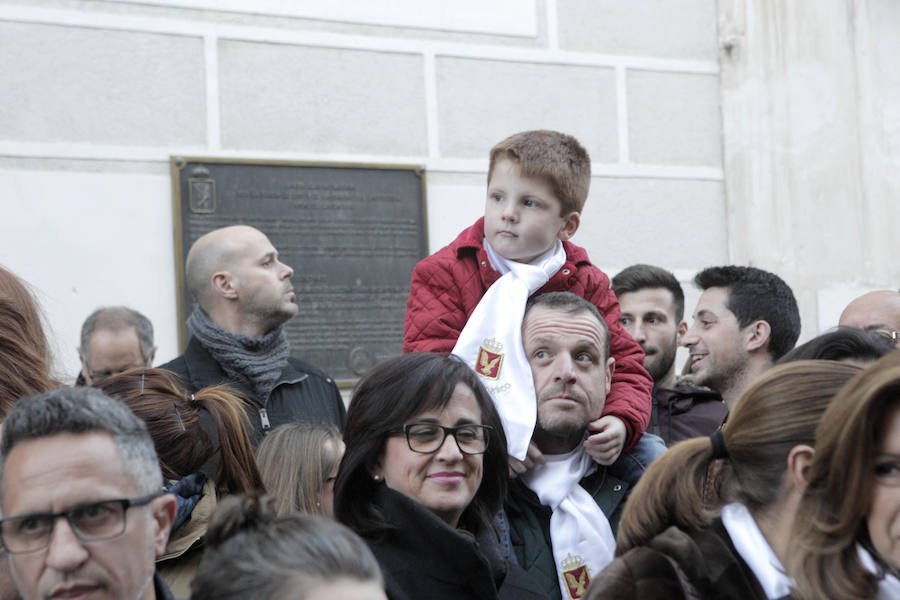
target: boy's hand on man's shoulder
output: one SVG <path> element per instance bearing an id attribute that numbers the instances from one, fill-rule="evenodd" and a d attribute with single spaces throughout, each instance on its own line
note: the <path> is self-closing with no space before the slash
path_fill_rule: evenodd
<path id="1" fill-rule="evenodd" d="M 627 431 L 624 422 L 618 416 L 606 415 L 588 424 L 588 429 L 591 434 L 584 442 L 585 449 L 595 462 L 607 466 L 612 464 L 617 460 L 623 449 L 626 441 Z"/>

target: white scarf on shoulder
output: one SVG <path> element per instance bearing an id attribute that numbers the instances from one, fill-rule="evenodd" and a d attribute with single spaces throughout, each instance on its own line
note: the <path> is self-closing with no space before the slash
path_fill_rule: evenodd
<path id="1" fill-rule="evenodd" d="M 890 573 L 886 573 L 879 582 L 879 590 L 877 600 L 895 600 L 900 597 L 900 579 Z M 878 574 L 881 570 L 877 565 L 874 559 L 868 551 L 860 545 L 857 548 L 860 559 L 865 568 L 874 574 Z"/>
<path id="2" fill-rule="evenodd" d="M 525 484 L 537 495 L 542 504 L 551 508 L 550 530 L 552 547 L 562 598 L 570 598 L 569 588 L 583 588 L 595 576 L 613 561 L 616 542 L 607 517 L 590 494 L 580 485 L 580 481 L 596 469 L 596 464 L 579 443 L 575 450 L 565 455 L 545 455 L 546 463 L 537 465 L 520 476 Z M 571 570 L 582 563 L 587 569 L 587 578 L 578 570 Z"/>
<path id="3" fill-rule="evenodd" d="M 740 503 L 733 503 L 722 507 L 721 518 L 724 526 L 734 546 L 738 553 L 754 574 L 767 596 L 771 600 L 787 596 L 791 590 L 792 583 L 780 561 L 774 553 L 748 509 Z"/>
<path id="4" fill-rule="evenodd" d="M 522 345 L 521 328 L 527 298 L 545 284 L 565 264 L 566 256 L 561 242 L 557 240 L 553 248 L 530 264 L 519 263 L 500 256 L 484 238 L 483 243 L 492 267 L 502 275 L 485 293 L 465 325 L 452 352 L 468 364 L 481 378 L 492 397 L 502 421 L 507 438 L 509 455 L 524 461 L 536 420 L 536 400 L 532 374 Z"/>

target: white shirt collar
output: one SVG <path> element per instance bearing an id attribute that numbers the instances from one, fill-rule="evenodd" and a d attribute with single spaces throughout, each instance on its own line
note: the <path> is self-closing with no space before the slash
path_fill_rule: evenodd
<path id="1" fill-rule="evenodd" d="M 769 545 L 748 509 L 742 504 L 734 503 L 724 506 L 721 515 L 722 521 L 737 552 L 753 572 L 768 598 L 772 600 L 782 597 L 790 593 L 792 581 L 786 574 L 785 570 Z"/>

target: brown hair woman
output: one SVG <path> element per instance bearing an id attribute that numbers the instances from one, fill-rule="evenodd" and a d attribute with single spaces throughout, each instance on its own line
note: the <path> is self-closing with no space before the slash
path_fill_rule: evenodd
<path id="1" fill-rule="evenodd" d="M 816 441 L 816 454 L 808 473 L 808 485 L 798 508 L 792 534 L 792 544 L 788 568 L 795 581 L 794 597 L 800 600 L 835 598 L 850 600 L 900 597 L 900 439 L 900 352 L 894 351 L 872 365 L 852 380 L 835 398 L 823 417 Z"/>
<path id="2" fill-rule="evenodd" d="M 159 560 L 158 571 L 178 598 L 190 595 L 190 584 L 199 563 L 206 529 L 218 499 L 227 494 L 246 493 L 264 489 L 247 432 L 244 402 L 227 386 L 207 387 L 191 395 L 180 386 L 171 372 L 156 368 L 138 368 L 102 379 L 93 385 L 110 396 L 123 401 L 140 418 L 145 421 L 155 446 L 168 490 L 178 498 L 178 514 L 164 555 Z"/>
<path id="3" fill-rule="evenodd" d="M 282 516 L 295 512 L 299 512 L 333 517 L 333 496 L 338 467 L 344 452 L 344 445 L 341 434 L 335 426 L 303 423 L 292 423 L 276 427 L 263 439 L 257 450 L 257 461 L 267 490 L 274 500 L 274 508 L 277 515 Z"/>
<path id="4" fill-rule="evenodd" d="M 843 385 L 861 370 L 858 366 L 830 361 L 799 361 L 771 369 L 743 394 L 723 429 L 709 437 L 686 440 L 675 445 L 650 465 L 630 496 L 619 527 L 615 561 L 593 580 L 587 598 L 621 599 L 734 598 L 762 600 L 786 595 L 791 587 L 783 568 L 790 524 L 803 487 L 802 474 L 812 457 L 816 428 L 831 399 Z"/>
<path id="5" fill-rule="evenodd" d="M 20 397 L 36 394 L 60 386 L 50 375 L 51 359 L 37 304 L 26 283 L 4 268 L 0 267 L 0 419 L 1 421 Z"/>

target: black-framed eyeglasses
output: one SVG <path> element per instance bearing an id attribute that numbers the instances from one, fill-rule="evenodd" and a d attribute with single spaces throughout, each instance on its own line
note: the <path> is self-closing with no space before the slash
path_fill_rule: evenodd
<path id="1" fill-rule="evenodd" d="M 436 452 L 442 447 L 447 435 L 452 435 L 460 452 L 472 455 L 482 454 L 486 451 L 490 437 L 491 426 L 476 424 L 470 424 L 453 427 L 447 427 L 427 422 L 410 423 L 390 432 L 393 435 L 405 434 L 410 450 L 419 453 L 428 454 Z"/>
<path id="2" fill-rule="evenodd" d="M 125 531 L 127 510 L 132 507 L 145 505 L 161 495 L 161 491 L 149 495 L 128 499 L 113 499 L 81 504 L 57 513 L 35 513 L 0 519 L 0 539 L 5 550 L 12 554 L 21 554 L 37 552 L 44 549 L 49 545 L 57 518 L 64 517 L 77 537 L 84 542 L 92 542 L 111 539 L 120 535 Z"/>

